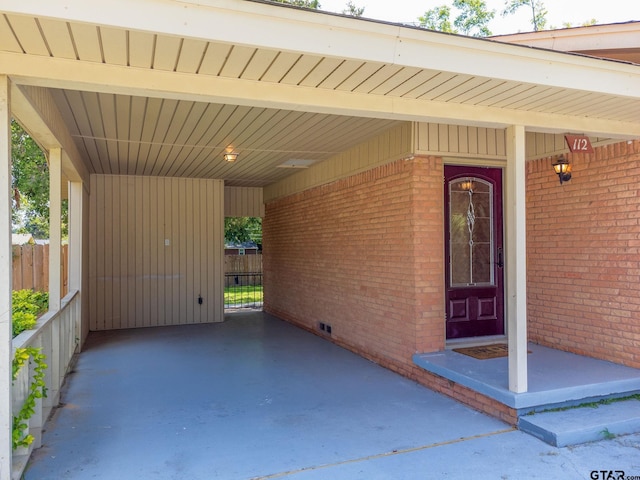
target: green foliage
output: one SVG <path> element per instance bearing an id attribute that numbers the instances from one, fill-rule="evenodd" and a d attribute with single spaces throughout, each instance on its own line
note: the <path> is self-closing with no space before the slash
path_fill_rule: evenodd
<path id="1" fill-rule="evenodd" d="M 49 170 L 47 160 L 41 149 L 31 137 L 16 121 L 12 119 L 11 126 L 12 193 L 12 216 L 13 223 L 18 226 L 15 233 L 30 233 L 36 238 L 49 238 Z M 62 203 L 62 225 L 63 235 L 67 235 L 68 213 L 68 205 L 66 201 Z"/>
<path id="2" fill-rule="evenodd" d="M 314 9 L 320 9 L 321 5 L 320 6 L 319 0 L 269 0 L 275 3 L 279 3 L 302 7 Z"/>
<path id="3" fill-rule="evenodd" d="M 503 16 L 509 15 L 514 13 L 523 6 L 528 6 L 531 10 L 531 21 L 534 31 L 544 30 L 547 23 L 547 11 L 542 1 L 540 0 L 506 0 L 505 8 L 502 13 Z"/>
<path id="4" fill-rule="evenodd" d="M 450 33 L 456 33 L 453 28 L 450 18 L 451 14 L 451 7 L 444 5 L 442 5 L 426 11 L 424 15 L 418 18 L 420 23 L 419 26 L 423 28 Z"/>
<path id="5" fill-rule="evenodd" d="M 257 244 L 262 244 L 262 219 L 258 217 L 225 217 L 225 241 L 232 243 L 241 243 L 249 241 L 253 241 Z"/>
<path id="6" fill-rule="evenodd" d="M 365 7 L 358 7 L 350 0 L 349 0 L 347 4 L 345 9 L 342 12 L 343 14 L 348 15 L 355 17 L 361 17 L 364 13 Z"/>
<path id="7" fill-rule="evenodd" d="M 12 291 L 12 322 L 13 336 L 15 337 L 23 331 L 34 327 L 38 316 L 47 310 L 48 306 L 48 293 L 36 291 L 28 289 Z"/>
<path id="8" fill-rule="evenodd" d="M 428 29 L 471 36 L 482 37 L 492 35 L 487 25 L 495 17 L 495 11 L 487 9 L 486 0 L 453 0 L 453 6 L 458 14 L 453 21 L 451 19 L 452 11 L 451 7 L 444 5 L 439 6 L 427 11 L 424 16 L 419 17 L 420 26 Z"/>
<path id="9" fill-rule="evenodd" d="M 489 36 L 493 33 L 488 29 L 488 23 L 495 17 L 495 11 L 491 11 L 487 10 L 487 6 L 485 0 L 454 0 L 454 6 L 461 11 L 454 21 L 454 25 L 462 34 L 477 37 L 484 37 Z"/>
<path id="10" fill-rule="evenodd" d="M 34 374 L 29 389 L 29 393 L 21 409 L 17 415 L 13 416 L 12 443 L 14 450 L 19 447 L 27 447 L 33 442 L 34 437 L 26 432 L 28 426 L 27 422 L 35 412 L 36 400 L 41 398 L 45 398 L 47 394 L 45 379 L 45 373 L 47 366 L 45 362 L 46 356 L 42 354 L 40 348 L 30 347 L 17 349 L 15 355 L 13 362 L 13 380 L 16 380 L 20 371 L 27 363 L 30 358 L 34 365 Z"/>

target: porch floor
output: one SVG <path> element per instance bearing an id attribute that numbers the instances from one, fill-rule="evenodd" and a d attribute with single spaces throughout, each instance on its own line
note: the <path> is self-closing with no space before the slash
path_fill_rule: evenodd
<path id="1" fill-rule="evenodd" d="M 561 351 L 534 344 L 528 344 L 528 391 L 524 393 L 514 393 L 509 391 L 508 378 L 508 359 L 504 357 L 484 360 L 479 360 L 452 350 L 414 355 L 414 363 L 424 369 L 472 389 L 498 401 L 523 413 L 552 406 L 579 404 L 585 400 L 621 396 L 640 392 L 640 370 L 627 367 L 609 362 Z"/>
<path id="2" fill-rule="evenodd" d="M 316 336 L 263 313 L 230 315 L 224 323 L 92 333 L 62 391 L 62 403 L 46 424 L 42 447 L 34 452 L 24 478 L 28 480 L 65 479 L 225 479 L 283 478 L 301 480 L 383 479 L 468 478 L 471 471 L 476 479 L 515 478 L 587 478 L 593 469 L 613 468 L 640 475 L 640 434 L 570 448 L 556 448 L 393 373 Z"/>

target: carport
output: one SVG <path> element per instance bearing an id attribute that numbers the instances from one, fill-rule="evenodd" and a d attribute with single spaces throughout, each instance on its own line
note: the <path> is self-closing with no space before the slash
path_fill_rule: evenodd
<path id="1" fill-rule="evenodd" d="M 265 215 L 270 240 L 287 235 L 276 210 L 264 211 L 312 189 L 339 182 L 346 188 L 357 186 L 352 177 L 428 166 L 433 189 L 426 196 L 441 198 L 442 163 L 499 167 L 504 170 L 506 335 L 509 343 L 509 390 L 527 392 L 525 160 L 564 153 L 563 133 L 575 132 L 592 137 L 595 146 L 640 137 L 638 68 L 630 65 L 257 2 L 236 0 L 170 1 L 116 1 L 100 6 L 77 0 L 69 2 L 25 0 L 2 8 L 0 23 L 1 130 L 8 133 L 10 117 L 15 117 L 48 153 L 52 178 L 52 252 L 59 243 L 59 204 L 66 191 L 70 201 L 71 297 L 62 303 L 53 300 L 51 319 L 65 306 L 72 305 L 72 327 L 54 327 L 40 343 L 49 345 L 65 333 L 65 348 L 51 347 L 51 351 L 80 349 L 90 331 L 222 322 L 223 318 L 223 216 Z M 370 340 L 376 328 L 337 329 L 332 340 L 403 374 L 410 374 L 413 353 L 444 350 L 442 204 L 411 206 L 411 215 L 428 217 L 431 223 L 407 232 L 408 250 L 415 256 L 428 232 L 430 264 L 428 277 L 417 268 L 407 276 L 417 278 L 401 295 L 393 295 L 383 283 L 376 292 L 363 285 L 356 296 L 364 304 L 373 299 L 390 308 L 398 337 Z M 283 290 L 280 252 L 265 244 L 267 310 L 297 324 L 306 312 L 282 309 L 296 300 Z M 3 432 L 11 431 L 10 347 L 0 363 L 2 374 L 0 410 Z M 0 338 L 10 346 L 10 277 L 2 279 Z M 11 466 L 11 443 L 5 435 L 0 439 L 1 477 L 8 477 Z M 9 136 L 1 135 L 2 171 L 9 173 Z M 4 271 L 10 271 L 10 242 L 6 238 L 0 245 Z M 10 231 L 10 208 L 2 208 L 2 224 Z M 402 203 L 419 197 L 391 189 Z M 388 355 L 375 341 L 388 342 L 398 348 Z M 67 359 L 54 369 L 60 382 L 67 368 Z M 239 153 L 236 163 L 224 162 L 223 153 Z M 48 407 L 57 404 L 57 386 Z M 53 280 L 52 299 L 60 297 Z M 9 197 L 7 180 L 0 193 Z M 328 254 L 321 262 L 336 262 Z"/>

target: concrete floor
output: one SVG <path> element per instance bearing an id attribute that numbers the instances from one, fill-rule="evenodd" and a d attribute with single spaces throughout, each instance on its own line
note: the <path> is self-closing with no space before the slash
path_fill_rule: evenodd
<path id="1" fill-rule="evenodd" d="M 226 479 L 283 478 L 299 480 L 472 478 L 476 479 L 589 478 L 592 470 L 623 470 L 628 475 L 640 475 L 640 434 L 569 448 L 555 448 L 403 378 L 326 341 L 268 315 L 255 313 L 230 316 L 221 324 L 93 333 L 63 391 L 62 405 L 47 424 L 42 447 L 33 454 L 25 480 L 68 479 Z"/>

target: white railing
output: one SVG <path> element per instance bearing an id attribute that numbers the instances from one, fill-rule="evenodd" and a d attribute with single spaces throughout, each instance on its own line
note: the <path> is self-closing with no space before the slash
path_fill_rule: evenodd
<path id="1" fill-rule="evenodd" d="M 74 354 L 77 350 L 79 343 L 81 313 L 80 308 L 80 296 L 78 291 L 72 291 L 62 299 L 60 311 L 55 312 L 49 311 L 40 317 L 34 329 L 24 331 L 12 340 L 13 356 L 18 348 L 37 347 L 46 357 L 45 362 L 47 366 L 45 378 L 46 386 L 46 397 L 36 401 L 35 412 L 28 421 L 28 433 L 34 437 L 34 441 L 27 447 L 20 447 L 12 452 L 13 478 L 17 480 L 21 477 L 31 452 L 41 446 L 43 426 L 51 411 L 59 402 L 60 390 Z M 35 365 L 31 362 L 21 369 L 12 387 L 12 406 L 14 416 L 19 412 L 28 396 Z"/>

